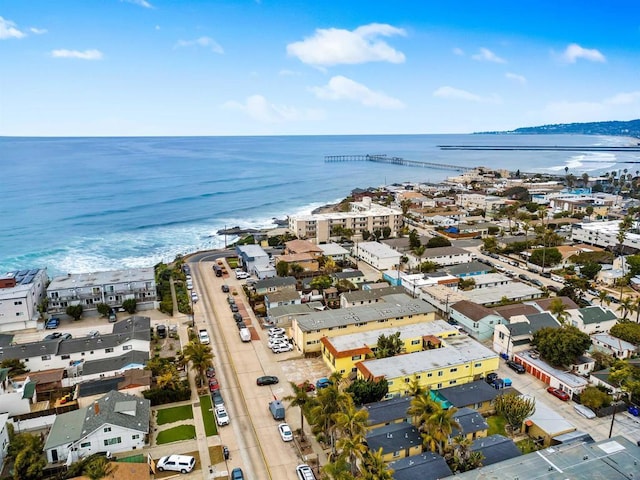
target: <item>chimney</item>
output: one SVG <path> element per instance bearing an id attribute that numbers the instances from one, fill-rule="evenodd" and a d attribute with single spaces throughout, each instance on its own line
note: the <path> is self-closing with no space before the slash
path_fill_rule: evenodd
<path id="1" fill-rule="evenodd" d="M 94 411 L 95 415 L 98 415 L 100 413 L 100 409 L 98 401 L 95 401 L 94 404 Z"/>

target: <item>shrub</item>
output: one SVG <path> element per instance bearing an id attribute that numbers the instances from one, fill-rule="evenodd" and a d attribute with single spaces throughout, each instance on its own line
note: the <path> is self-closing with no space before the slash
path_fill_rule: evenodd
<path id="1" fill-rule="evenodd" d="M 178 389 L 157 388 L 151 389 L 143 392 L 143 396 L 151 402 L 151 406 L 159 405 L 181 401 L 189 400 L 191 396 L 191 392 L 187 381 L 182 381 Z"/>
<path id="2" fill-rule="evenodd" d="M 135 299 L 128 299 L 124 301 L 123 300 L 122 306 L 126 311 L 126 312 L 130 314 L 134 314 L 136 311 L 137 307 L 137 303 Z"/>
<path id="3" fill-rule="evenodd" d="M 109 314 L 110 308 L 108 304 L 104 303 L 99 303 L 96 308 L 97 308 L 98 313 L 102 316 L 106 316 Z"/>

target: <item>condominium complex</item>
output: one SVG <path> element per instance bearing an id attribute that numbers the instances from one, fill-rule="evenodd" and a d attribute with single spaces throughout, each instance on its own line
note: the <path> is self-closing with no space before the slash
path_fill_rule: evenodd
<path id="1" fill-rule="evenodd" d="M 35 328 L 40 317 L 38 306 L 46 296 L 47 274 L 45 269 L 35 269 L 31 270 L 13 271 L 0 276 L 0 332 L 4 332 L 31 328 Z"/>

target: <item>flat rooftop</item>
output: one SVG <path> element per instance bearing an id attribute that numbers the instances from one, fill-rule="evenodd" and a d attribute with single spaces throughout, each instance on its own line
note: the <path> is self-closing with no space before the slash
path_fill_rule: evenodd
<path id="1" fill-rule="evenodd" d="M 127 282 L 139 282 L 154 281 L 154 267 L 143 268 L 122 270 L 75 274 L 71 274 L 54 278 L 49 285 L 48 290 L 55 290 L 86 287 L 91 286 L 98 285 L 121 284 Z"/>
<path id="2" fill-rule="evenodd" d="M 385 377 L 389 379 L 406 376 L 425 371 L 465 364 L 472 361 L 476 361 L 499 357 L 496 353 L 467 336 L 455 336 L 443 340 L 444 347 L 440 348 L 380 359 L 365 360 L 361 364 L 375 377 Z"/>
<path id="3" fill-rule="evenodd" d="M 508 284 L 472 290 L 464 293 L 468 300 L 483 305 L 491 303 L 499 303 L 503 297 L 507 297 L 509 299 L 516 299 L 538 295 L 542 295 L 542 291 L 539 289 L 520 282 L 512 282 Z"/>

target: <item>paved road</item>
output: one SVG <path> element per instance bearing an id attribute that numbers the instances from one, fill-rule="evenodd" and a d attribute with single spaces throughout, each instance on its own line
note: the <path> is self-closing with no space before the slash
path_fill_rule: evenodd
<path id="1" fill-rule="evenodd" d="M 214 362 L 221 385 L 221 391 L 231 420 L 229 426 L 221 427 L 219 433 L 223 444 L 229 446 L 231 458 L 227 465 L 229 470 L 238 466 L 242 468 L 248 478 L 282 480 L 295 480 L 295 466 L 300 463 L 293 442 L 284 443 L 277 432 L 277 423 L 268 412 L 268 403 L 275 397 L 280 399 L 291 394 L 290 386 L 284 381 L 285 377 L 275 355 L 266 350 L 264 341 L 256 340 L 246 343 L 241 341 L 227 301 L 227 294 L 221 292 L 222 283 L 239 293 L 234 296 L 243 316 L 250 318 L 259 335 L 264 336 L 250 308 L 244 304 L 244 296 L 240 282 L 229 276 L 221 278 L 214 275 L 212 268 L 214 257 L 202 256 L 196 263 L 190 262 L 193 277 L 201 299 L 196 306 L 195 317 L 196 328 L 206 327 L 209 331 L 215 357 Z M 264 374 L 275 375 L 284 380 L 280 384 L 260 387 L 256 386 L 256 378 Z M 286 412 L 289 418 L 296 418 L 294 409 Z"/>

